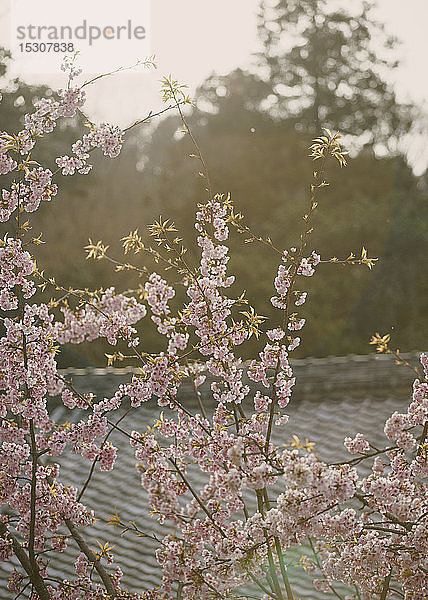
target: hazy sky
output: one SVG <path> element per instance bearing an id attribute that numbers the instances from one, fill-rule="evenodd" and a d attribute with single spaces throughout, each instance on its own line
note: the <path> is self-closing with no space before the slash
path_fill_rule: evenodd
<path id="1" fill-rule="evenodd" d="M 156 55 L 158 70 L 150 74 L 141 70 L 132 75 L 117 75 L 99 82 L 89 90 L 87 113 L 96 120 L 107 120 L 124 126 L 134 119 L 143 116 L 151 109 L 157 110 L 162 105 L 159 97 L 160 77 L 170 73 L 177 79 L 188 84 L 191 94 L 202 80 L 213 71 L 226 73 L 236 67 L 251 65 L 251 54 L 258 49 L 256 26 L 256 10 L 260 0 L 151 0 L 151 52 Z M 428 83 L 426 62 L 428 54 L 428 0 L 378 0 L 378 17 L 387 24 L 389 32 L 398 36 L 404 42 L 398 51 L 403 64 L 395 75 L 397 90 L 402 99 L 410 98 L 428 104 Z M 7 46 L 10 30 L 10 3 L 20 0 L 0 0 L 0 43 Z M 63 84 L 63 77 L 39 76 L 24 76 L 27 81 L 42 81 L 55 87 Z M 64 3 L 64 18 L 72 8 L 75 3 Z M 111 56 L 112 65 L 118 60 L 118 56 Z M 342 6 L 350 3 L 354 0 L 342 0 Z M 88 0 L 93 5 L 100 0 Z M 99 5 L 106 5 L 104 0 Z"/>

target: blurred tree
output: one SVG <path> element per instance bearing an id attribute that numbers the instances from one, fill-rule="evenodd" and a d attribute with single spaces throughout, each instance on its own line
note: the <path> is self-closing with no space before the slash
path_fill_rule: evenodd
<path id="1" fill-rule="evenodd" d="M 200 116 L 209 130 L 212 123 L 216 130 L 223 129 L 238 131 L 245 129 L 258 127 L 264 129 L 270 129 L 273 125 L 271 117 L 263 108 L 265 98 L 270 94 L 270 85 L 254 73 L 238 68 L 226 75 L 218 75 L 214 73 L 202 82 L 196 93 L 196 103 L 200 111 Z"/>
<path id="2" fill-rule="evenodd" d="M 315 229 L 310 243 L 323 257 L 336 256 L 344 258 L 348 250 L 358 254 L 364 244 L 372 255 L 380 258 L 373 272 L 363 267 L 346 268 L 332 265 L 321 265 L 319 274 L 308 282 L 311 292 L 305 310 L 308 321 L 299 355 L 318 355 L 369 352 L 368 339 L 378 329 L 389 331 L 394 327 L 394 341 L 403 351 L 422 347 L 425 333 L 420 325 L 426 291 L 425 278 L 416 275 L 426 269 L 427 206 L 418 182 L 403 156 L 377 158 L 367 149 L 358 154 L 347 169 L 328 168 L 332 185 L 322 197 L 314 221 Z M 256 77 L 239 69 L 225 76 L 212 75 L 198 88 L 196 107 L 188 116 L 188 121 L 208 164 L 213 190 L 231 194 L 237 210 L 245 214 L 248 223 L 255 232 L 272 238 L 277 247 L 286 248 L 296 244 L 308 198 L 308 186 L 313 166 L 307 155 L 308 131 L 300 132 L 269 116 L 259 100 L 266 85 Z M 172 115 L 160 123 L 145 147 L 144 188 L 153 208 L 164 217 L 172 218 L 184 236 L 186 246 L 192 247 L 194 238 L 193 215 L 196 204 L 205 200 L 204 181 L 198 177 L 199 161 L 188 157 L 194 150 L 177 117 Z M 259 313 L 269 317 L 269 326 L 274 326 L 276 317 L 269 300 L 279 257 L 255 244 L 245 246 L 232 234 L 229 242 L 232 248 L 230 268 L 237 276 L 234 293 L 239 294 L 244 287 Z M 252 339 L 248 353 L 255 351 L 258 342 Z"/>
<path id="3" fill-rule="evenodd" d="M 42 97 L 48 97 L 52 95 L 52 90 L 47 86 L 40 86 L 28 85 L 18 78 L 8 79 L 8 71 L 10 63 L 12 59 L 10 51 L 3 47 L 0 47 L 0 71 L 1 91 L 3 96 L 1 105 L 0 118 L 0 129 L 17 132 L 23 125 L 23 118 L 26 113 L 33 109 L 33 102 Z"/>
<path id="4" fill-rule="evenodd" d="M 260 5 L 258 29 L 264 50 L 258 55 L 264 77 L 270 88 L 269 101 L 270 111 L 300 131 L 307 131 L 313 137 L 319 134 L 322 127 L 328 127 L 358 137 L 361 145 L 371 146 L 379 144 L 390 150 L 396 148 L 397 140 L 409 130 L 412 121 L 410 106 L 399 104 L 392 86 L 387 81 L 388 73 L 398 65 L 390 56 L 398 40 L 385 33 L 384 26 L 372 18 L 373 1 L 357 1 L 357 10 L 351 10 L 355 3 L 347 3 L 347 9 L 333 0 L 263 0 Z"/>

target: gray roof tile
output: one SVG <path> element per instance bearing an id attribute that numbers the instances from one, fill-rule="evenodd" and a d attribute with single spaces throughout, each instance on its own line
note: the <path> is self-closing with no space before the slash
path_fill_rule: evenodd
<path id="1" fill-rule="evenodd" d="M 297 360 L 292 363 L 297 379 L 292 399 L 287 411 L 291 419 L 281 435 L 275 431 L 274 442 L 284 442 L 294 434 L 314 441 L 320 457 L 330 463 L 349 456 L 343 446 L 343 438 L 363 431 L 374 444 L 384 444 L 383 423 L 393 411 L 404 409 L 410 397 L 414 374 L 402 367 L 395 366 L 391 357 L 370 355 Z M 153 542 L 144 538 L 138 538 L 130 532 L 121 537 L 118 531 L 102 523 L 117 509 L 123 522 L 134 520 L 141 529 L 163 537 L 167 531 L 148 515 L 147 496 L 140 485 L 132 450 L 127 439 L 115 431 L 110 439 L 118 449 L 118 457 L 113 473 L 96 471 L 83 499 L 84 504 L 95 510 L 96 517 L 100 519 L 93 528 L 85 528 L 83 533 L 90 546 L 95 547 L 97 540 L 114 544 L 114 555 L 125 574 L 123 582 L 132 591 L 140 591 L 158 585 L 161 572 L 153 558 Z M 74 385 L 82 392 L 92 391 L 100 397 L 111 396 L 118 384 L 130 380 L 130 370 L 100 370 L 76 369 L 65 373 L 73 378 Z M 90 466 L 88 461 L 66 452 L 59 460 L 61 466 L 60 481 L 80 487 L 86 479 Z M 128 432 L 132 429 L 142 430 L 160 413 L 157 405 L 152 401 L 134 410 L 121 424 Z M 301 570 L 290 565 L 290 578 L 297 583 L 298 597 L 304 599 L 315 598 L 310 578 Z M 53 573 L 59 577 L 73 577 L 73 559 L 68 550 L 62 554 L 53 553 Z M 14 560 L 10 563 L 0 563 L 0 598 L 7 600 L 15 597 L 5 588 Z M 55 409 L 56 419 L 80 418 L 76 410 L 71 413 L 61 405 Z M 179 394 L 185 402 L 189 390 L 184 385 Z M 290 562 L 297 561 L 298 552 L 293 550 L 289 555 Z M 73 558 L 77 555 L 73 542 L 69 542 Z M 417 362 L 417 355 L 412 355 L 413 364 Z M 280 492 L 281 482 L 274 487 Z"/>

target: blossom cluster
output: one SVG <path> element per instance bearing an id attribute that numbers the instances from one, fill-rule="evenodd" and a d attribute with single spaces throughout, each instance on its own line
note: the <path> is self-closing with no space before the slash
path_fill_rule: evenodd
<path id="1" fill-rule="evenodd" d="M 40 168 L 25 171 L 25 181 L 22 181 L 18 184 L 14 184 L 10 190 L 2 189 L 2 202 L 0 210 L 0 221 L 4 222 L 8 221 L 13 212 L 20 206 L 24 210 L 29 213 L 36 211 L 39 207 L 41 201 L 49 201 L 57 194 L 57 185 L 52 183 L 52 172 L 48 169 Z"/>
<path id="2" fill-rule="evenodd" d="M 65 155 L 57 158 L 56 163 L 61 170 L 63 175 L 73 175 L 76 171 L 81 174 L 87 174 L 92 169 L 92 165 L 86 163 L 92 150 L 98 147 L 102 149 L 104 155 L 113 158 L 118 156 L 121 150 L 122 146 L 124 132 L 118 127 L 104 123 L 97 127 L 93 125 L 89 134 L 85 134 L 82 138 L 76 141 L 72 146 L 73 156 Z"/>
<path id="3" fill-rule="evenodd" d="M 84 304 L 84 306 L 73 311 L 68 306 L 62 307 L 63 321 L 58 320 L 55 324 L 55 335 L 60 344 L 71 343 L 77 344 L 86 341 L 91 341 L 104 336 L 110 344 L 116 345 L 118 338 L 126 339 L 130 345 L 138 345 L 137 330 L 131 326 L 141 320 L 146 314 L 145 306 L 137 302 L 133 297 L 115 293 L 114 288 L 108 288 L 97 298 Z"/>
<path id="4" fill-rule="evenodd" d="M 2 132 L 2 135 L 0 143 L 0 175 L 6 174 L 14 170 L 17 166 L 17 162 L 7 155 L 8 146 L 5 136 L 7 135 L 6 132 Z"/>
<path id="5" fill-rule="evenodd" d="M 0 262 L 1 266 L 0 275 L 0 308 L 5 311 L 13 310 L 18 307 L 18 289 L 25 299 L 31 298 L 36 290 L 33 280 L 28 277 L 35 271 L 35 262 L 33 261 L 29 252 L 22 249 L 22 244 L 21 240 L 10 238 L 4 240 L 0 240 Z"/>

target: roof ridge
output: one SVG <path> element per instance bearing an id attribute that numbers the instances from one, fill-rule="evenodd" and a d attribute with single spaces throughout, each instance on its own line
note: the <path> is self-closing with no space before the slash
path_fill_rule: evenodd
<path id="1" fill-rule="evenodd" d="M 298 368 L 308 366 L 324 366 L 345 365 L 351 363 L 358 363 L 359 365 L 368 364 L 375 361 L 389 361 L 393 364 L 391 355 L 371 353 L 362 355 L 352 354 L 342 356 L 312 357 L 308 357 L 296 359 L 290 359 L 290 363 Z M 108 374 L 117 375 L 124 375 L 139 372 L 140 367 L 129 366 L 123 367 L 115 367 L 111 366 L 105 367 L 95 367 L 91 366 L 81 367 L 71 367 L 60 368 L 59 373 L 66 375 L 91 375 L 100 376 Z M 414 351 L 412 352 L 402 353 L 401 357 L 406 360 L 418 360 L 422 351 Z M 248 367 L 250 360 L 242 362 L 243 367 Z"/>

